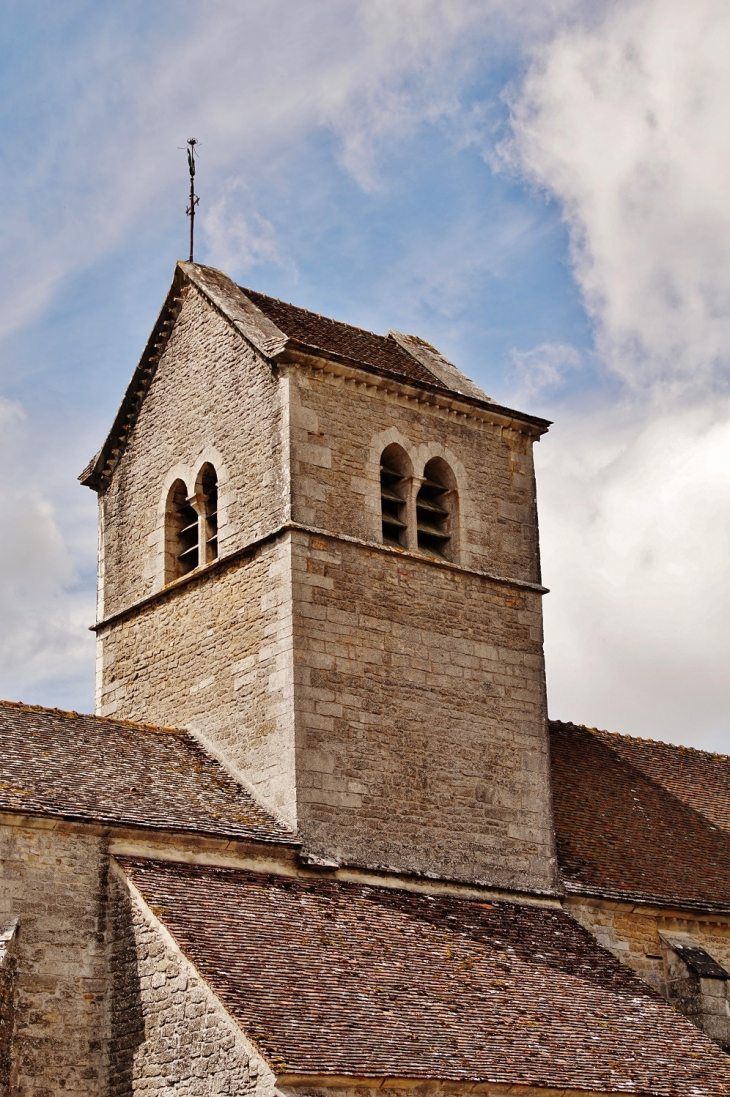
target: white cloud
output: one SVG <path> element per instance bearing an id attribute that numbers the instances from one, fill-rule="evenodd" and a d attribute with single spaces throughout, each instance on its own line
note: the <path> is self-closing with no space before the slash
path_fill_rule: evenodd
<path id="1" fill-rule="evenodd" d="M 605 414 L 556 424 L 554 439 L 541 442 L 538 463 L 544 577 L 552 592 L 545 600 L 549 700 L 552 715 L 639 735 L 729 749 L 730 706 L 727 668 L 730 663 L 730 476 L 730 408 L 725 400 L 719 408 L 695 407 L 632 423 L 614 422 Z"/>
<path id="2" fill-rule="evenodd" d="M 531 67 L 513 105 L 514 139 L 508 151 L 511 161 L 560 202 L 570 234 L 575 275 L 595 324 L 597 349 L 614 384 L 611 406 L 581 407 L 564 399 L 550 409 L 558 424 L 539 448 L 538 467 L 545 579 L 555 592 L 546 600 L 548 686 L 553 714 L 628 732 L 730 749 L 730 692 L 727 669 L 730 650 L 730 408 L 726 398 L 730 360 L 730 68 L 730 8 L 716 0 L 638 0 L 610 5 L 599 18 L 563 27 L 535 51 Z"/>
<path id="3" fill-rule="evenodd" d="M 296 177 L 300 152 L 313 133 L 333 134 L 341 166 L 364 189 L 379 186 L 378 154 L 386 144 L 403 140 L 424 122 L 457 118 L 460 91 L 485 59 L 495 55 L 506 36 L 535 37 L 578 0 L 558 0 L 540 6 L 521 0 L 310 0 L 304 5 L 285 0 L 213 0 L 205 5 L 182 5 L 172 25 L 161 11 L 146 41 L 121 8 L 110 7 L 84 21 L 71 8 L 59 16 L 56 5 L 46 4 L 54 35 L 39 40 L 33 83 L 7 89 L 5 106 L 10 118 L 33 118 L 33 141 L 24 125 L 6 125 L 2 147 L 9 166 L 0 221 L 6 260 L 0 273 L 0 337 L 30 321 L 44 308 L 61 280 L 106 256 L 134 229 L 141 235 L 164 208 L 183 211 L 186 198 L 185 159 L 177 150 L 191 134 L 201 140 L 201 173 L 205 172 L 213 248 L 225 229 L 261 240 L 254 207 L 246 231 L 234 222 L 233 206 L 225 201 L 231 178 L 248 181 L 250 195 L 283 173 Z"/>
<path id="4" fill-rule="evenodd" d="M 0 497 L 4 534 L 0 541 L 0 696 L 21 700 L 31 692 L 36 698 L 49 688 L 60 704 L 88 677 L 88 664 L 93 655 L 93 640 L 87 627 L 94 615 L 94 600 L 88 591 L 79 590 L 75 570 L 52 507 L 44 492 L 29 477 L 27 424 L 21 406 L 0 397 Z"/>
<path id="5" fill-rule="evenodd" d="M 0 300 L 0 336 L 30 321 L 46 304 L 60 280 L 91 264 L 117 246 L 133 224 L 142 233 L 146 219 L 158 216 L 163 195 L 171 208 L 185 208 L 185 159 L 178 149 L 192 133 L 200 139 L 209 194 L 220 195 L 210 203 L 214 246 L 219 236 L 231 177 L 265 181 L 281 172 L 296 173 L 298 153 L 316 130 L 336 134 L 342 165 L 364 186 L 374 185 L 376 147 L 446 109 L 464 73 L 451 77 L 448 61 L 469 30 L 484 23 L 484 10 L 473 0 L 342 0 L 293 4 L 288 0 L 219 2 L 188 9 L 175 26 L 157 34 L 150 48 L 141 48 L 137 35 L 112 8 L 105 18 L 75 25 L 73 49 L 38 60 L 37 103 L 14 104 L 33 113 L 38 127 L 31 147 L 22 126 L 4 135 L 4 152 L 15 169 L 6 179 L 2 221 L 4 256 Z"/>
<path id="6" fill-rule="evenodd" d="M 584 354 L 573 345 L 560 343 L 542 343 L 525 352 L 513 348 L 512 355 L 516 385 L 514 398 L 519 406 L 534 400 L 537 395 L 541 396 L 561 389 L 571 374 L 583 367 Z"/>
<path id="7" fill-rule="evenodd" d="M 610 366 L 634 389 L 661 387 L 662 396 L 727 386 L 730 345 L 730 135 L 727 106 L 730 101 L 730 8 L 720 0 L 642 0 L 613 4 L 599 25 L 569 27 L 536 52 L 532 67 L 514 105 L 514 155 L 528 175 L 560 199 L 571 234 L 575 273 L 597 327 L 598 346 Z"/>
<path id="8" fill-rule="evenodd" d="M 217 197 L 209 206 L 201 218 L 206 237 L 208 263 L 228 272 L 233 272 L 243 269 L 248 270 L 261 263 L 271 263 L 286 267 L 295 274 L 294 264 L 285 258 L 273 224 L 256 212 L 250 191 L 241 181 L 231 178 L 224 182 Z M 249 210 L 245 215 L 242 208 Z"/>
<path id="9" fill-rule="evenodd" d="M 550 696 L 554 713 L 643 734 L 713 737 L 727 729 L 727 495 L 728 410 L 724 397 L 730 341 L 730 227 L 730 129 L 727 125 L 729 12 L 712 0 L 622 0 L 609 4 L 491 0 L 277 0 L 213 0 L 205 6 L 182 5 L 180 19 L 143 45 L 118 10 L 75 24 L 73 47 L 57 49 L 64 17 L 54 7 L 53 56 L 38 57 L 30 104 L 5 99 L 12 112 L 47 121 L 30 143 L 24 129 L 5 128 L 3 147 L 9 163 L 2 228 L 5 260 L 0 277 L 0 336 L 38 317 L 62 280 L 111 253 L 134 227 L 141 234 L 163 208 L 185 209 L 184 139 L 200 137 L 207 190 L 199 224 L 210 256 L 236 274 L 259 262 L 290 264 L 286 244 L 256 207 L 256 195 L 287 173 L 294 177 L 311 135 L 331 136 L 340 167 L 363 189 L 379 188 L 381 154 L 427 123 L 446 125 L 462 146 L 495 120 L 483 105 L 464 110 L 459 98 L 471 79 L 516 46 L 532 49 L 530 66 L 514 100 L 513 164 L 561 203 L 570 231 L 576 276 L 596 326 L 598 352 L 622 387 L 611 410 L 582 409 L 564 397 L 566 379 L 586 375 L 587 358 L 558 341 L 515 353 L 520 403 L 552 400 L 556 427 L 538 449 L 545 578 L 555 591 L 546 601 Z M 29 684 L 73 679 L 90 661 L 92 603 L 76 584 L 79 550 L 48 500 L 54 499 L 17 408 L 0 403 L 2 494 L 7 533 L 0 549 L 0 611 L 4 620 L 2 693 L 17 697 Z M 464 269 L 488 269 L 530 220 L 520 213 L 470 239 L 449 239 L 428 256 L 413 252 L 383 275 L 388 292 L 449 307 L 464 294 Z"/>
<path id="10" fill-rule="evenodd" d="M 141 22 L 111 5 L 90 14 L 77 5 L 60 7 L 45 0 L 22 43 L 33 52 L 2 73 L 4 184 L 0 226 L 4 258 L 0 271 L 0 339 L 42 317 L 60 284 L 124 246 L 131 232 L 158 234 L 167 210 L 178 219 L 184 243 L 187 190 L 184 153 L 176 151 L 191 134 L 201 139 L 200 181 L 205 180 L 199 239 L 214 260 L 236 274 L 260 262 L 292 263 L 272 224 L 257 211 L 255 195 L 285 176 L 296 181 L 302 153 L 314 134 L 335 148 L 335 158 L 321 157 L 329 172 L 338 163 L 362 188 L 377 186 L 379 148 L 408 135 L 422 122 L 447 115 L 474 59 L 473 39 L 488 34 L 490 14 L 501 6 L 472 0 L 277 0 L 213 0 L 205 5 L 167 5 Z M 78 575 L 86 572 L 94 543 L 85 508 L 72 502 L 73 483 L 60 490 L 55 482 L 60 464 L 50 450 L 62 443 L 62 428 L 52 440 L 37 423 L 24 423 L 16 405 L 0 404 L 0 495 L 6 534 L 0 541 L 0 695 L 63 701 L 91 672 L 93 602 Z M 85 512 L 76 523 L 68 512 Z"/>

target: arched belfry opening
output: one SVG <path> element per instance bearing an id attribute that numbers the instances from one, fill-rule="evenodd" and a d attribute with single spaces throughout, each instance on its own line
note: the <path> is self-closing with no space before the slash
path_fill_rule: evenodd
<path id="1" fill-rule="evenodd" d="M 418 547 L 420 551 L 430 555 L 453 559 L 456 548 L 455 539 L 458 498 L 454 474 L 448 464 L 441 457 L 435 457 L 426 464 L 416 500 L 417 532 Z"/>
<path id="2" fill-rule="evenodd" d="M 165 516 L 165 582 L 170 582 L 185 575 L 196 568 L 199 562 L 199 545 L 198 514 L 188 494 L 187 486 L 181 478 L 173 483 L 168 493 Z"/>
<path id="3" fill-rule="evenodd" d="M 405 547 L 407 543 L 408 522 L 407 517 L 408 497 L 412 473 L 410 461 L 405 451 L 396 444 L 392 444 L 384 450 L 380 460 L 380 477 L 382 533 L 384 543 L 394 546 Z"/>
<path id="4" fill-rule="evenodd" d="M 210 563 L 218 557 L 218 479 L 215 469 L 212 464 L 206 463 L 202 468 L 198 478 L 198 488 L 197 492 L 200 513 L 203 555 L 203 562 Z"/>

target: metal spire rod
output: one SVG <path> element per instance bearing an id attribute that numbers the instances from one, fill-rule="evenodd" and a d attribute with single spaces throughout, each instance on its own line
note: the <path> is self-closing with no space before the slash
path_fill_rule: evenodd
<path id="1" fill-rule="evenodd" d="M 194 228 L 195 208 L 199 203 L 199 197 L 195 195 L 194 184 L 196 147 L 198 143 L 194 137 L 187 141 L 187 152 L 190 180 L 190 191 L 189 204 L 186 212 L 190 219 L 190 238 L 189 261 L 193 263 L 194 245 Z"/>

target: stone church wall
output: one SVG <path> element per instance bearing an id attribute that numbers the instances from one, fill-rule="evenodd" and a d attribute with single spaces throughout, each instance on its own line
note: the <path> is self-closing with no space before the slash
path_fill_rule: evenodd
<path id="1" fill-rule="evenodd" d="M 0 933 L 0 1097 L 7 1097 L 11 1077 L 12 1055 L 15 1021 L 15 1001 L 17 970 L 16 948 L 17 944 L 17 920 L 14 919 L 7 923 Z"/>
<path id="2" fill-rule="evenodd" d="M 103 682 L 98 708 L 99 714 L 190 729 L 224 755 L 229 766 L 240 772 L 262 802 L 295 826 L 294 773 L 291 577 L 288 540 L 284 537 L 264 546 L 251 561 L 239 560 L 204 573 L 99 634 Z"/>
<path id="3" fill-rule="evenodd" d="M 105 1023 L 106 955 L 104 942 L 107 874 L 103 843 L 100 838 L 49 826 L 1 825 L 0 830 L 0 924 L 17 917 L 19 922 L 15 952 L 16 974 L 14 1034 L 10 1068 L 10 1091 L 28 1097 L 57 1097 L 58 1093 L 76 1097 L 98 1097 Z"/>
<path id="4" fill-rule="evenodd" d="M 210 1097 L 273 1097 L 276 1081 L 266 1062 L 258 1055 L 221 1004 L 138 897 L 130 893 L 124 876 L 113 866 L 110 878 L 110 1028 L 111 1036 L 106 1066 L 108 1097 L 127 1097 L 135 1093 L 152 1097 Z"/>
<path id="5" fill-rule="evenodd" d="M 299 822 L 306 848 L 346 861 L 524 889 L 553 887 L 555 870 L 546 736 L 540 595 L 498 584 L 460 570 L 343 541 L 293 533 Z"/>
<path id="6" fill-rule="evenodd" d="M 730 1048 L 730 983 L 721 980 L 692 978 L 690 971 L 684 970 L 686 987 L 680 987 L 676 969 L 684 967 L 662 936 L 687 935 L 726 971 L 730 973 L 730 916 L 703 914 L 639 904 L 568 896 L 565 908 L 608 949 L 712 1038 L 726 1048 Z M 693 993 L 686 993 L 688 985 Z"/>
<path id="7" fill-rule="evenodd" d="M 190 289 L 109 488 L 100 497 L 102 542 L 100 620 L 159 589 L 164 582 L 164 495 L 179 474 L 193 491 L 191 481 L 205 459 L 213 461 L 219 475 L 219 549 L 222 556 L 272 530 L 288 515 L 289 492 L 282 456 L 283 424 L 279 384 L 269 364 L 260 360 L 223 318 L 194 289 Z"/>
<path id="8" fill-rule="evenodd" d="M 450 465 L 458 485 L 458 520 L 453 539 L 456 563 L 531 582 L 540 578 L 530 436 L 403 398 L 395 389 L 289 364 L 275 371 L 259 360 L 196 291 L 189 292 L 123 458 L 103 499 L 105 614 L 127 606 L 160 586 L 162 487 L 213 450 L 221 454 L 221 556 L 272 530 L 288 517 L 290 461 L 293 519 L 332 531 L 340 540 L 287 531 L 258 549 L 253 560 L 238 559 L 202 573 L 99 631 L 97 713 L 187 728 L 211 746 L 271 810 L 299 830 L 316 856 L 529 890 L 554 887 L 555 871 L 549 786 L 540 595 L 418 557 L 347 543 L 347 536 L 381 542 L 379 455 L 393 440 L 404 446 L 419 478 L 429 457 L 440 456 Z"/>
<path id="9" fill-rule="evenodd" d="M 531 437 L 479 419 L 453 414 L 413 399 L 409 401 L 379 385 L 347 380 L 326 371 L 291 368 L 292 489 L 293 517 L 304 524 L 369 540 L 381 542 L 380 457 L 384 448 L 395 441 L 406 450 L 419 477 L 428 459 L 440 455 L 451 467 L 460 485 L 459 562 L 467 566 L 528 581 L 540 581 Z"/>

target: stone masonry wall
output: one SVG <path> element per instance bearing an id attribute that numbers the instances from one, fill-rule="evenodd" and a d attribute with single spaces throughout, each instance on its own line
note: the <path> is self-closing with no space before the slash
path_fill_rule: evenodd
<path id="1" fill-rule="evenodd" d="M 379 463 L 382 450 L 393 441 L 403 446 L 411 459 L 414 475 L 421 477 L 427 460 L 439 455 L 450 465 L 459 485 L 460 532 L 459 563 L 513 578 L 539 581 L 540 576 L 531 437 L 491 423 L 404 398 L 375 383 L 348 380 L 328 372 L 291 367 L 292 517 L 304 524 L 377 542 L 382 542 Z"/>
<path id="2" fill-rule="evenodd" d="M 187 728 L 215 747 L 264 804 L 295 827 L 291 574 L 289 543 L 285 537 L 263 546 L 252 560 L 239 560 L 206 572 L 141 609 L 135 615 L 112 624 L 100 634 L 98 642 L 103 671 L 103 685 L 98 710 L 101 715 Z"/>
<path id="3" fill-rule="evenodd" d="M 15 998 L 17 974 L 17 919 L 13 919 L 0 929 L 0 1097 L 7 1097 L 11 1076 L 15 1013 Z"/>
<path id="4" fill-rule="evenodd" d="M 101 838 L 65 832 L 60 829 L 2 825 L 0 829 L 0 924 L 14 917 L 20 918 L 16 951 L 15 1029 L 11 1065 L 11 1092 L 21 1097 L 55 1097 L 59 1094 L 87 1097 L 99 1095 L 102 1048 L 105 1029 L 106 956 L 104 943 L 106 890 L 106 861 Z"/>
<path id="5" fill-rule="evenodd" d="M 546 730 L 540 595 L 405 555 L 298 532 L 293 535 L 298 794 L 299 827 L 306 849 L 340 860 L 524 889 L 553 887 L 555 870 Z"/>
<path id="6" fill-rule="evenodd" d="M 107 628 L 102 636 L 105 686 L 101 714 L 187 727 L 215 746 L 269 807 L 300 829 L 311 852 L 343 860 L 523 888 L 552 886 L 554 868 L 547 753 L 539 594 L 398 553 L 295 531 L 262 548 L 252 562 L 235 562 L 205 574 Z"/>
<path id="7" fill-rule="evenodd" d="M 113 868 L 110 878 L 110 1034 L 106 1072 L 108 1097 L 128 1097 L 133 1094 L 185 1097 L 254 1097 L 272 1097 L 275 1091 L 275 1078 L 265 1061 L 246 1040 L 243 1033 L 136 894 L 132 896 L 120 871 Z"/>
<path id="8" fill-rule="evenodd" d="M 99 714 L 189 728 L 215 749 L 271 810 L 301 830 L 312 854 L 518 888 L 550 888 L 554 881 L 540 595 L 408 555 L 294 532 L 266 544 L 252 561 L 219 565 L 99 631 Z M 539 575 L 531 436 L 405 398 L 394 389 L 292 364 L 272 372 L 193 290 L 186 300 L 128 446 L 103 499 L 105 613 L 127 606 L 161 585 L 161 503 L 174 476 L 212 458 L 221 476 L 221 556 L 243 546 L 288 518 L 290 455 L 293 519 L 371 542 L 381 542 L 379 463 L 383 448 L 396 440 L 408 451 L 416 478 L 434 455 L 447 461 L 457 479 L 459 500 L 455 559 L 463 565 L 534 582 Z"/>
<path id="9" fill-rule="evenodd" d="M 608 949 L 664 997 L 680 1007 L 672 986 L 672 968 L 677 963 L 659 934 L 688 934 L 726 970 L 730 972 L 730 916 L 700 914 L 572 896 L 566 899 L 566 909 Z M 717 1033 L 706 1025 L 700 1008 L 692 1015 L 683 1011 L 714 1039 Z M 726 989 L 724 985 L 714 989 L 722 991 L 722 1012 L 725 1016 L 724 1033 L 730 1032 Z"/>
<path id="10" fill-rule="evenodd" d="M 190 288 L 112 482 L 100 500 L 103 539 L 99 579 L 104 582 L 98 617 L 108 616 L 163 586 L 164 526 L 162 509 L 168 488 L 181 475 L 192 494 L 194 477 L 206 459 L 212 461 L 219 475 L 219 551 L 222 556 L 274 529 L 288 515 L 289 487 L 281 450 L 284 434 L 279 384 L 269 364 L 261 360 L 207 301 L 195 290 Z"/>

